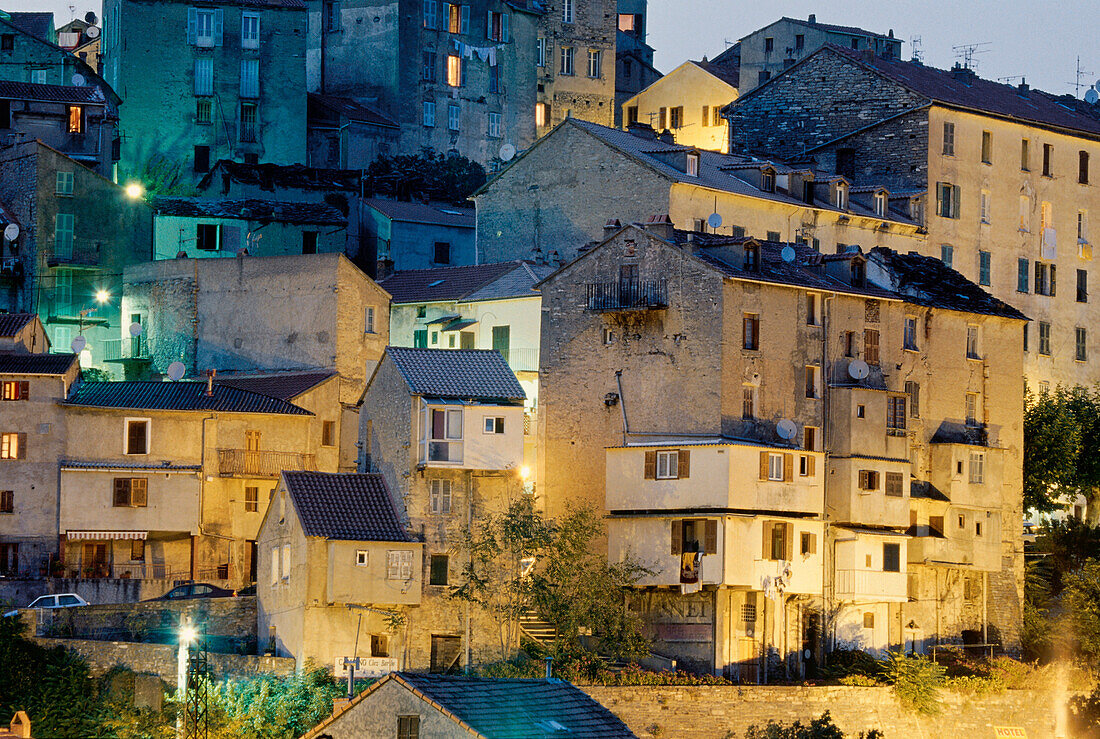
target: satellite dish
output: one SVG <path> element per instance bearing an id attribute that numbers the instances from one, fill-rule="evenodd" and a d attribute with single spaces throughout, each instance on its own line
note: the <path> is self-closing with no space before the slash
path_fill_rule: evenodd
<path id="1" fill-rule="evenodd" d="M 720 214 L 716 212 L 709 215 L 707 219 L 707 223 L 710 228 L 716 229 L 722 226 L 723 220 Z"/>
<path id="2" fill-rule="evenodd" d="M 135 337 L 140 336 L 143 332 L 143 328 L 140 322 L 133 322 L 129 327 L 129 331 L 130 335 Z"/>
<path id="3" fill-rule="evenodd" d="M 501 160 L 507 162 L 514 158 L 516 154 L 516 147 L 509 143 L 505 143 L 500 148 L 498 153 Z"/>
<path id="4" fill-rule="evenodd" d="M 85 35 L 91 39 L 95 39 L 99 37 L 100 33 L 100 28 L 96 26 L 92 25 L 85 29 Z"/>
<path id="5" fill-rule="evenodd" d="M 793 438 L 796 432 L 797 428 L 793 421 L 785 418 L 778 421 L 776 429 L 777 433 L 782 439 L 789 440 Z"/>
<path id="6" fill-rule="evenodd" d="M 183 376 L 186 370 L 185 365 L 179 361 L 175 361 L 170 363 L 167 369 L 167 374 L 170 379 L 174 381 L 179 381 Z"/>
<path id="7" fill-rule="evenodd" d="M 1084 98 L 1087 103 L 1094 104 L 1100 99 L 1100 94 L 1098 94 L 1097 90 L 1091 88 L 1086 91 Z"/>
<path id="8" fill-rule="evenodd" d="M 796 257 L 796 253 L 793 247 L 788 245 L 783 247 L 781 251 L 781 257 L 784 262 L 790 263 L 794 261 Z"/>
<path id="9" fill-rule="evenodd" d="M 96 15 L 92 10 L 86 13 L 84 18 L 85 22 L 91 26 L 95 26 L 98 19 Z"/>
<path id="10" fill-rule="evenodd" d="M 71 343 L 70 347 L 73 353 L 80 354 L 87 344 L 86 338 L 81 335 L 74 337 Z"/>
<path id="11" fill-rule="evenodd" d="M 71 78 L 72 85 L 78 87 L 84 85 L 86 81 L 83 75 L 78 73 L 74 73 Z"/>
<path id="12" fill-rule="evenodd" d="M 865 361 L 856 359 L 851 362 L 848 367 L 848 374 L 854 379 L 861 380 L 867 377 L 869 373 L 869 366 Z"/>
<path id="13" fill-rule="evenodd" d="M 3 234 L 6 241 L 13 242 L 18 238 L 20 231 L 18 224 L 10 223 L 4 229 Z"/>

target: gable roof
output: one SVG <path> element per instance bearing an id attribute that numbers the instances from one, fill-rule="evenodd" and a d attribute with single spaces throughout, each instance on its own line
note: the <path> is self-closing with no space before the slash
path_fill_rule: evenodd
<path id="1" fill-rule="evenodd" d="M 734 88 L 738 88 L 740 83 L 739 76 L 739 65 L 734 65 L 718 64 L 704 59 L 703 61 L 691 62 L 710 74 Z"/>
<path id="2" fill-rule="evenodd" d="M 512 261 L 487 264 L 398 271 L 378 284 L 390 293 L 394 304 L 406 303 L 447 301 L 460 301 L 486 287 L 519 268 L 522 262 Z"/>
<path id="3" fill-rule="evenodd" d="M 307 7 L 303 0 L 167 0 L 171 2 L 187 2 L 191 4 L 208 5 L 230 5 L 255 8 L 262 8 L 278 10 L 282 9 L 291 10 L 303 10 Z"/>
<path id="4" fill-rule="evenodd" d="M 815 21 L 811 23 L 808 19 L 800 19 L 785 16 L 739 39 L 741 41 L 778 23 L 786 22 L 811 28 L 849 35 L 888 40 L 901 44 L 902 40 L 893 36 L 870 31 L 857 27 L 822 23 Z"/>
<path id="5" fill-rule="evenodd" d="M 337 374 L 335 370 L 326 369 L 311 371 L 235 372 L 223 373 L 219 372 L 215 378 L 215 385 L 223 385 L 283 400 L 288 402 L 323 383 Z"/>
<path id="6" fill-rule="evenodd" d="M 0 336 L 5 338 L 14 337 L 24 328 L 35 319 L 37 314 L 31 313 L 0 313 Z"/>
<path id="7" fill-rule="evenodd" d="M 356 170 L 347 170 L 316 168 L 297 164 L 283 165 L 265 163 L 251 164 L 222 159 L 216 162 L 209 172 L 201 179 L 197 187 L 200 191 L 205 190 L 214 184 L 215 177 L 247 185 L 251 185 L 273 191 L 277 188 L 282 188 L 313 191 L 359 191 L 360 172 Z"/>
<path id="8" fill-rule="evenodd" d="M 156 215 L 202 218 L 237 219 L 303 224 L 346 225 L 347 219 L 336 207 L 322 203 L 300 202 L 287 202 L 255 199 L 233 200 L 217 200 L 194 198 L 157 198 L 152 202 Z"/>
<path id="9" fill-rule="evenodd" d="M 0 80 L 0 99 L 27 100 L 90 105 L 105 105 L 106 101 L 101 90 L 97 87 L 87 86 L 69 86 Z"/>
<path id="10" fill-rule="evenodd" d="M 385 353 L 394 362 L 412 394 L 436 398 L 496 401 L 518 401 L 526 398 L 525 393 L 509 366 L 498 352 L 490 350 L 454 350 L 399 347 L 389 346 Z"/>
<path id="11" fill-rule="evenodd" d="M 27 375 L 64 375 L 77 363 L 78 357 L 74 354 L 45 354 L 14 352 L 2 352 L 0 356 L 0 374 Z"/>
<path id="12" fill-rule="evenodd" d="M 310 118 L 316 117 L 318 112 L 315 108 L 322 108 L 352 121 L 395 129 L 399 128 L 398 124 L 390 117 L 370 106 L 347 97 L 310 92 L 308 96 L 308 107 L 314 109 L 310 111 Z"/>
<path id="13" fill-rule="evenodd" d="M 39 39 L 54 43 L 51 32 L 54 24 L 53 12 L 7 12 L 10 22 L 22 31 Z"/>
<path id="14" fill-rule="evenodd" d="M 366 198 L 363 203 L 396 221 L 410 222 L 473 229 L 475 225 L 475 209 L 439 203 L 435 204 L 411 201 L 403 201 L 380 198 Z"/>
<path id="15" fill-rule="evenodd" d="M 401 523 L 382 474 L 332 473 L 305 471 L 282 471 L 282 478 L 300 521 L 305 535 L 340 540 L 410 542 L 414 541 Z"/>
<path id="16" fill-rule="evenodd" d="M 338 718 L 357 707 L 383 686 L 394 681 L 431 705 L 474 736 L 484 739 L 540 739 L 554 737 L 568 737 L 572 739 L 626 739 L 637 737 L 617 716 L 572 684 L 559 680 L 481 678 L 449 675 L 403 673 L 389 673 L 305 735 L 303 739 L 318 737 Z"/>
<path id="17" fill-rule="evenodd" d="M 85 382 L 63 403 L 72 406 L 123 409 L 185 411 L 209 411 L 297 415 L 314 415 L 304 409 L 283 400 L 233 387 L 215 384 L 211 395 L 206 395 L 206 382 L 185 381 L 177 382 L 136 381 L 132 382 Z"/>

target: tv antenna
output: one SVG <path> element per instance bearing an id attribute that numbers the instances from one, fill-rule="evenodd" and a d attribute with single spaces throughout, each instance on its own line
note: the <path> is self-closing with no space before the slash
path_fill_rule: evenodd
<path id="1" fill-rule="evenodd" d="M 914 61 L 923 62 L 923 57 L 924 53 L 922 47 L 922 37 L 917 35 L 913 35 L 910 40 L 912 51 L 912 58 Z"/>
<path id="2" fill-rule="evenodd" d="M 1090 87 L 1086 82 L 1082 82 L 1082 77 L 1093 74 L 1091 72 L 1082 68 L 1079 54 L 1076 58 L 1076 72 L 1074 82 L 1066 83 L 1074 86 L 1074 97 L 1080 97 L 1080 92 L 1082 87 Z"/>
<path id="3" fill-rule="evenodd" d="M 979 42 L 969 44 L 957 45 L 952 47 L 956 57 L 961 61 L 963 67 L 972 71 L 976 71 L 976 62 L 975 57 L 980 54 L 987 53 L 990 49 L 981 47 L 987 47 L 992 45 L 992 42 Z"/>
<path id="4" fill-rule="evenodd" d="M 1013 75 L 1011 76 L 1000 77 L 996 79 L 999 82 L 1010 84 L 1017 80 L 1021 82 L 1025 81 L 1025 75 Z"/>

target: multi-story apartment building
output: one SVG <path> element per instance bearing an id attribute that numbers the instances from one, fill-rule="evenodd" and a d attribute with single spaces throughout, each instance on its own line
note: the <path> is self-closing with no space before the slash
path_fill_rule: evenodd
<path id="1" fill-rule="evenodd" d="M 79 364 L 74 354 L 49 354 L 49 343 L 42 323 L 35 314 L 0 314 L 0 573 L 11 576 L 43 576 L 51 574 L 55 565 L 57 548 L 57 505 L 58 459 L 64 454 L 65 420 L 57 401 L 64 399 L 79 377 Z"/>
<path id="2" fill-rule="evenodd" d="M 668 130 L 676 144 L 723 152 L 728 152 L 727 122 L 721 115 L 721 110 L 737 97 L 739 80 L 738 69 L 708 62 L 705 58 L 701 61 L 687 61 L 622 103 L 622 120 L 626 126 L 640 122 L 660 132 Z"/>
<path id="3" fill-rule="evenodd" d="M 461 565 L 456 552 L 462 540 L 462 530 L 489 512 L 503 512 L 511 500 L 525 493 L 523 412 L 524 390 L 499 352 L 391 347 L 387 349 L 366 390 L 360 412 L 361 470 L 377 472 L 384 478 L 405 526 L 423 543 L 423 590 L 419 608 L 409 614 L 404 649 L 406 668 L 444 672 L 473 659 L 500 659 L 500 628 L 487 615 L 447 597 L 448 587 L 460 580 Z"/>
<path id="4" fill-rule="evenodd" d="M 2 13 L 0 20 L 0 80 L 59 86 L 92 86 L 98 88 L 108 97 L 114 97 L 110 87 L 98 76 L 96 68 L 56 44 L 52 13 Z M 117 105 L 118 99 L 112 101 Z"/>
<path id="5" fill-rule="evenodd" d="M 524 149 L 535 140 L 535 90 L 532 78 L 535 63 L 536 27 L 542 12 L 534 1 L 510 2 L 503 0 L 470 0 L 459 4 L 435 0 L 395 0 L 383 4 L 369 0 L 311 0 L 308 39 L 308 91 L 366 103 L 400 127 L 399 151 L 414 153 L 426 146 L 441 152 L 454 151 L 491 168 L 500 164 L 502 147 Z M 366 144 L 350 140 L 341 143 L 344 153 Z M 348 136 L 367 135 L 349 128 Z"/>
<path id="6" fill-rule="evenodd" d="M 570 118 L 539 142 L 476 193 L 478 254 L 483 262 L 533 258 L 556 262 L 574 258 L 611 220 L 644 221 L 655 213 L 669 214 L 672 222 L 725 235 L 745 235 L 776 241 L 803 242 L 829 253 L 851 244 L 886 246 L 902 252 L 918 248 L 924 238 L 908 192 L 893 193 L 879 186 L 854 191 L 847 179 L 818 169 L 809 161 L 786 163 L 765 158 L 726 155 L 674 144 L 668 136 L 656 136 L 647 126 L 624 131 Z M 581 163 L 573 167 L 559 166 L 565 161 Z"/>
<path id="7" fill-rule="evenodd" d="M 199 178 L 220 158 L 288 164 L 306 161 L 306 4 L 300 0 L 230 0 L 192 4 L 185 1 L 111 0 L 104 5 L 104 34 L 102 48 L 103 74 L 125 102 L 120 110 L 121 166 L 125 177 L 140 179 L 146 168 L 175 168 L 183 176 L 193 173 Z"/>
<path id="8" fill-rule="evenodd" d="M 536 60 L 538 93 L 536 123 L 540 137 L 564 119 L 574 117 L 607 126 L 613 125 L 615 120 L 617 35 L 620 23 L 619 6 L 623 4 L 616 0 L 551 0 L 545 3 L 546 11 L 539 22 Z M 640 7 L 632 7 L 623 12 L 622 22 L 639 27 L 644 34 L 645 4 Z"/>
<path id="9" fill-rule="evenodd" d="M 647 0 L 620 0 L 617 4 L 618 18 L 618 27 L 616 35 L 616 47 L 614 125 L 618 127 L 623 124 L 622 114 L 625 101 L 647 87 L 661 77 L 661 73 L 653 66 L 654 49 L 646 43 Z"/>
<path id="10" fill-rule="evenodd" d="M 646 226 L 621 229 L 539 284 L 543 314 L 540 360 L 539 498 L 551 515 L 578 501 L 608 512 L 608 553 L 613 562 L 629 554 L 655 570 L 639 582 L 638 607 L 649 625 L 655 652 L 698 670 L 722 672 L 751 680 L 798 673 L 832 647 L 913 648 L 960 640 L 966 631 L 1011 645 L 1018 638 L 1022 596 L 1022 547 L 1018 532 L 1022 501 L 1022 315 L 934 259 L 880 248 L 824 255 L 805 246 L 675 229 L 662 215 Z"/>
<path id="11" fill-rule="evenodd" d="M 1016 87 L 980 79 L 969 69 L 943 70 L 828 45 L 731 106 L 731 152 L 770 152 L 782 157 L 812 157 L 822 169 L 839 173 L 858 185 L 878 184 L 923 200 L 921 221 L 928 235 L 918 249 L 943 261 L 1001 298 L 1019 307 L 1034 321 L 1026 327 L 1024 370 L 1032 387 L 1061 382 L 1091 384 L 1098 376 L 1094 358 L 1098 351 L 1090 283 L 1095 282 L 1089 220 L 1100 210 L 1097 185 L 1100 156 L 1100 118 L 1094 105 L 1029 89 L 1025 83 Z M 833 113 L 819 118 L 813 111 L 829 105 Z"/>

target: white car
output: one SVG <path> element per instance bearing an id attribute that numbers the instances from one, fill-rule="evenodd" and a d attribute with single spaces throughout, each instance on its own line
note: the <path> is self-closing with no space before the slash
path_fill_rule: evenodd
<path id="1" fill-rule="evenodd" d="M 90 604 L 80 596 L 73 593 L 66 593 L 64 594 L 55 594 L 40 596 L 27 606 L 28 609 L 56 609 L 85 606 Z M 18 615 L 18 609 L 7 612 L 3 615 L 6 617 Z"/>

